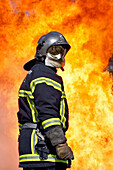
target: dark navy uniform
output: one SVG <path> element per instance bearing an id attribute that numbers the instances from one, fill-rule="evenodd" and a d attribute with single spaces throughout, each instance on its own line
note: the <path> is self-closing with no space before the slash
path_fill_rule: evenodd
<path id="1" fill-rule="evenodd" d="M 19 108 L 18 117 L 20 133 L 19 138 L 19 167 L 28 168 L 48 167 L 57 166 L 63 167 L 67 167 L 68 163 L 68 160 L 62 160 L 57 157 L 55 149 L 51 146 L 51 145 L 48 140 L 47 143 L 47 148 L 49 148 L 49 152 L 46 159 L 41 159 L 36 149 L 36 145 L 38 142 L 38 138 L 36 133 L 36 129 L 30 128 L 23 128 L 23 125 L 27 123 L 32 123 L 37 124 L 41 132 L 47 131 L 54 126 L 62 126 L 64 133 L 65 133 L 68 128 L 68 108 L 65 94 L 63 84 L 62 78 L 56 74 L 56 69 L 51 67 L 46 66 L 42 63 L 36 63 L 31 69 L 27 75 L 20 88 L 19 93 Z"/>

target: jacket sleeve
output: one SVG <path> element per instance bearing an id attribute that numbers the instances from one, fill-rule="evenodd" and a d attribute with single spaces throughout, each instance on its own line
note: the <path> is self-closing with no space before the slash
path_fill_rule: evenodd
<path id="1" fill-rule="evenodd" d="M 40 83 L 36 85 L 34 93 L 35 106 L 38 112 L 38 118 L 41 123 L 43 128 L 45 131 L 52 127 L 57 125 L 61 125 L 59 109 L 60 107 L 60 105 L 61 93 L 62 95 L 61 91 L 60 91 L 52 86 L 45 83 Z"/>

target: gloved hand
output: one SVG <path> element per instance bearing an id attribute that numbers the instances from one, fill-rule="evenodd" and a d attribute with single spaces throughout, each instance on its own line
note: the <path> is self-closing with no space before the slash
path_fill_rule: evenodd
<path id="1" fill-rule="evenodd" d="M 56 148 L 56 152 L 59 158 L 62 159 L 66 160 L 68 159 L 72 160 L 70 159 L 74 159 L 73 153 L 70 147 L 67 145 L 66 140 L 67 140 L 61 126 L 56 126 L 46 132 L 45 133 L 46 136 L 50 141 L 52 145 L 52 146 Z"/>
<path id="2" fill-rule="evenodd" d="M 63 143 L 65 144 L 60 144 L 56 146 L 56 151 L 59 158 L 62 159 L 66 160 L 68 159 L 72 160 L 71 159 L 73 160 L 74 158 L 73 153 L 71 149 L 68 145 L 67 143 Z"/>

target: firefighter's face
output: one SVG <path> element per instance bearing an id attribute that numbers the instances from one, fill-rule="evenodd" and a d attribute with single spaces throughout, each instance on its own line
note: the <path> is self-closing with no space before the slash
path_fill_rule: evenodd
<path id="1" fill-rule="evenodd" d="M 47 53 L 48 59 L 49 57 L 49 62 L 52 64 L 57 68 L 64 67 L 65 63 L 65 59 L 66 49 L 61 46 L 52 46 L 48 49 Z"/>

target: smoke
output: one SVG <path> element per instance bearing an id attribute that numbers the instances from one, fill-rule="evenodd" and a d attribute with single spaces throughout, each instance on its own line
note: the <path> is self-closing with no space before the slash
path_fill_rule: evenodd
<path id="1" fill-rule="evenodd" d="M 75 1 L 71 0 L 62 0 L 58 1 L 54 0 L 49 1 L 41 0 L 0 0 L 0 78 L 0 133 L 1 137 L 0 146 L 0 169 L 5 170 L 9 169 L 14 170 L 18 169 L 18 122 L 16 114 L 18 110 L 18 90 L 22 81 L 27 73 L 23 69 L 24 63 L 34 57 L 37 40 L 45 33 L 56 30 L 63 34 L 71 45 L 71 49 L 66 56 L 66 64 L 64 74 L 60 70 L 58 73 L 63 77 L 70 110 L 70 126 L 67 134 L 68 142 L 73 149 L 75 157 L 71 169 L 77 170 L 92 169 L 107 169 L 111 170 L 113 167 L 113 155 L 112 151 L 113 145 L 113 126 L 112 108 L 113 102 L 111 91 L 112 82 L 108 72 L 104 72 L 104 71 L 113 52 L 113 31 L 112 33 L 113 23 L 112 17 L 113 11 L 113 1 L 109 0 L 91 0 L 93 1 L 85 0 L 79 0 Z"/>

